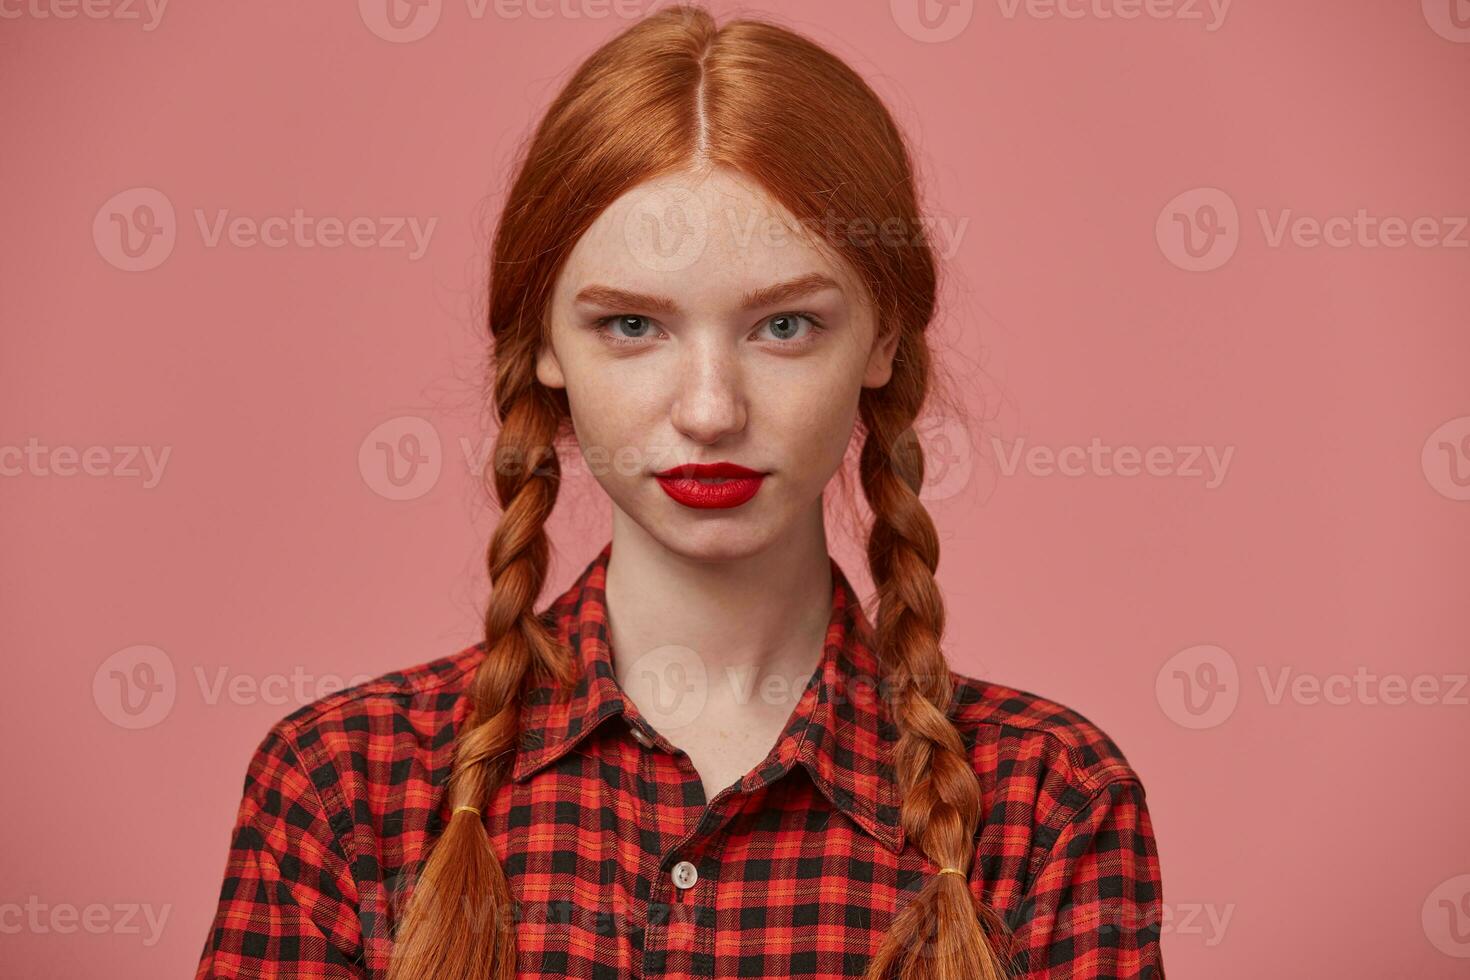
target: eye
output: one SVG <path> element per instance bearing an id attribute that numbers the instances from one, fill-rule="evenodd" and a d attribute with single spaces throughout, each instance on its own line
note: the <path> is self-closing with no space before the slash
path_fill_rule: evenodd
<path id="1" fill-rule="evenodd" d="M 796 311 L 774 315 L 763 322 L 762 329 L 769 327 L 773 336 L 785 347 L 800 347 L 815 341 L 816 336 L 826 328 L 814 314 Z M 803 321 L 808 329 L 802 331 Z"/>
<path id="2" fill-rule="evenodd" d="M 657 333 L 657 329 L 650 318 L 639 315 L 620 314 L 598 318 L 592 325 L 602 340 L 614 345 L 628 345 L 637 344 Z M 629 335 L 617 335 L 615 331 L 628 330 Z M 614 327 L 614 333 L 609 333 L 604 329 L 610 325 Z"/>

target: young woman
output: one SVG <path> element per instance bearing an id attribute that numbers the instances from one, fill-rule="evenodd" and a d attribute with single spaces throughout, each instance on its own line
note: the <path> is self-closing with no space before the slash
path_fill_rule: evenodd
<path id="1" fill-rule="evenodd" d="M 911 428 L 929 393 L 936 275 L 903 138 L 875 94 L 847 65 L 805 39 L 760 21 L 716 24 L 700 9 L 676 8 L 645 18 L 592 55 L 553 103 L 526 150 L 494 238 L 489 314 L 499 430 L 492 477 L 503 515 L 489 545 L 490 596 L 482 644 L 315 701 L 275 725 L 251 760 L 218 910 L 198 977 L 365 977 L 416 980 L 576 977 L 1161 978 L 1159 866 L 1141 782 L 1115 744 L 1084 717 L 1048 699 L 954 673 L 944 655 L 937 533 L 918 496 L 925 462 Z M 559 493 L 559 443 L 570 436 L 612 502 L 612 537 L 561 595 L 538 610 L 552 548 L 544 528 Z M 873 516 L 866 551 L 878 601 L 871 618 L 826 546 L 824 492 L 857 436 L 860 484 Z"/>

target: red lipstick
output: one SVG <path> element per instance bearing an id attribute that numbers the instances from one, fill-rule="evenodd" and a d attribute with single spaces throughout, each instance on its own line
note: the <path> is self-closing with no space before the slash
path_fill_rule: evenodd
<path id="1" fill-rule="evenodd" d="M 654 475 L 668 496 L 682 504 L 696 508 L 729 508 L 736 507 L 750 500 L 760 488 L 765 474 L 728 462 L 719 462 L 708 464 L 688 464 L 671 468 Z"/>

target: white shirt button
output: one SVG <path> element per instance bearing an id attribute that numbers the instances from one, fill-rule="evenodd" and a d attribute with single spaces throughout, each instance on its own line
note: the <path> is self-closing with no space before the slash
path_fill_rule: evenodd
<path id="1" fill-rule="evenodd" d="M 633 737 L 641 744 L 646 747 L 652 747 L 654 743 L 652 739 L 640 728 L 634 726 L 631 730 Z"/>
<path id="2" fill-rule="evenodd" d="M 674 884 L 681 889 L 691 888 L 697 881 L 698 873 L 694 864 L 686 860 L 680 862 L 673 867 L 671 875 Z"/>

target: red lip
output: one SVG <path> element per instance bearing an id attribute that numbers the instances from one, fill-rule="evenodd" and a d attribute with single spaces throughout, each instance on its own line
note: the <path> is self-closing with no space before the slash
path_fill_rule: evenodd
<path id="1" fill-rule="evenodd" d="M 669 468 L 654 475 L 660 477 L 713 478 L 759 477 L 765 474 L 733 463 L 721 461 L 707 464 L 687 464 Z"/>
<path id="2" fill-rule="evenodd" d="M 670 497 L 684 505 L 700 509 L 736 507 L 750 500 L 760 488 L 765 474 L 727 461 L 708 464 L 687 464 L 670 468 L 655 475 L 660 485 Z M 721 483 L 701 483 L 699 478 L 721 479 Z"/>

